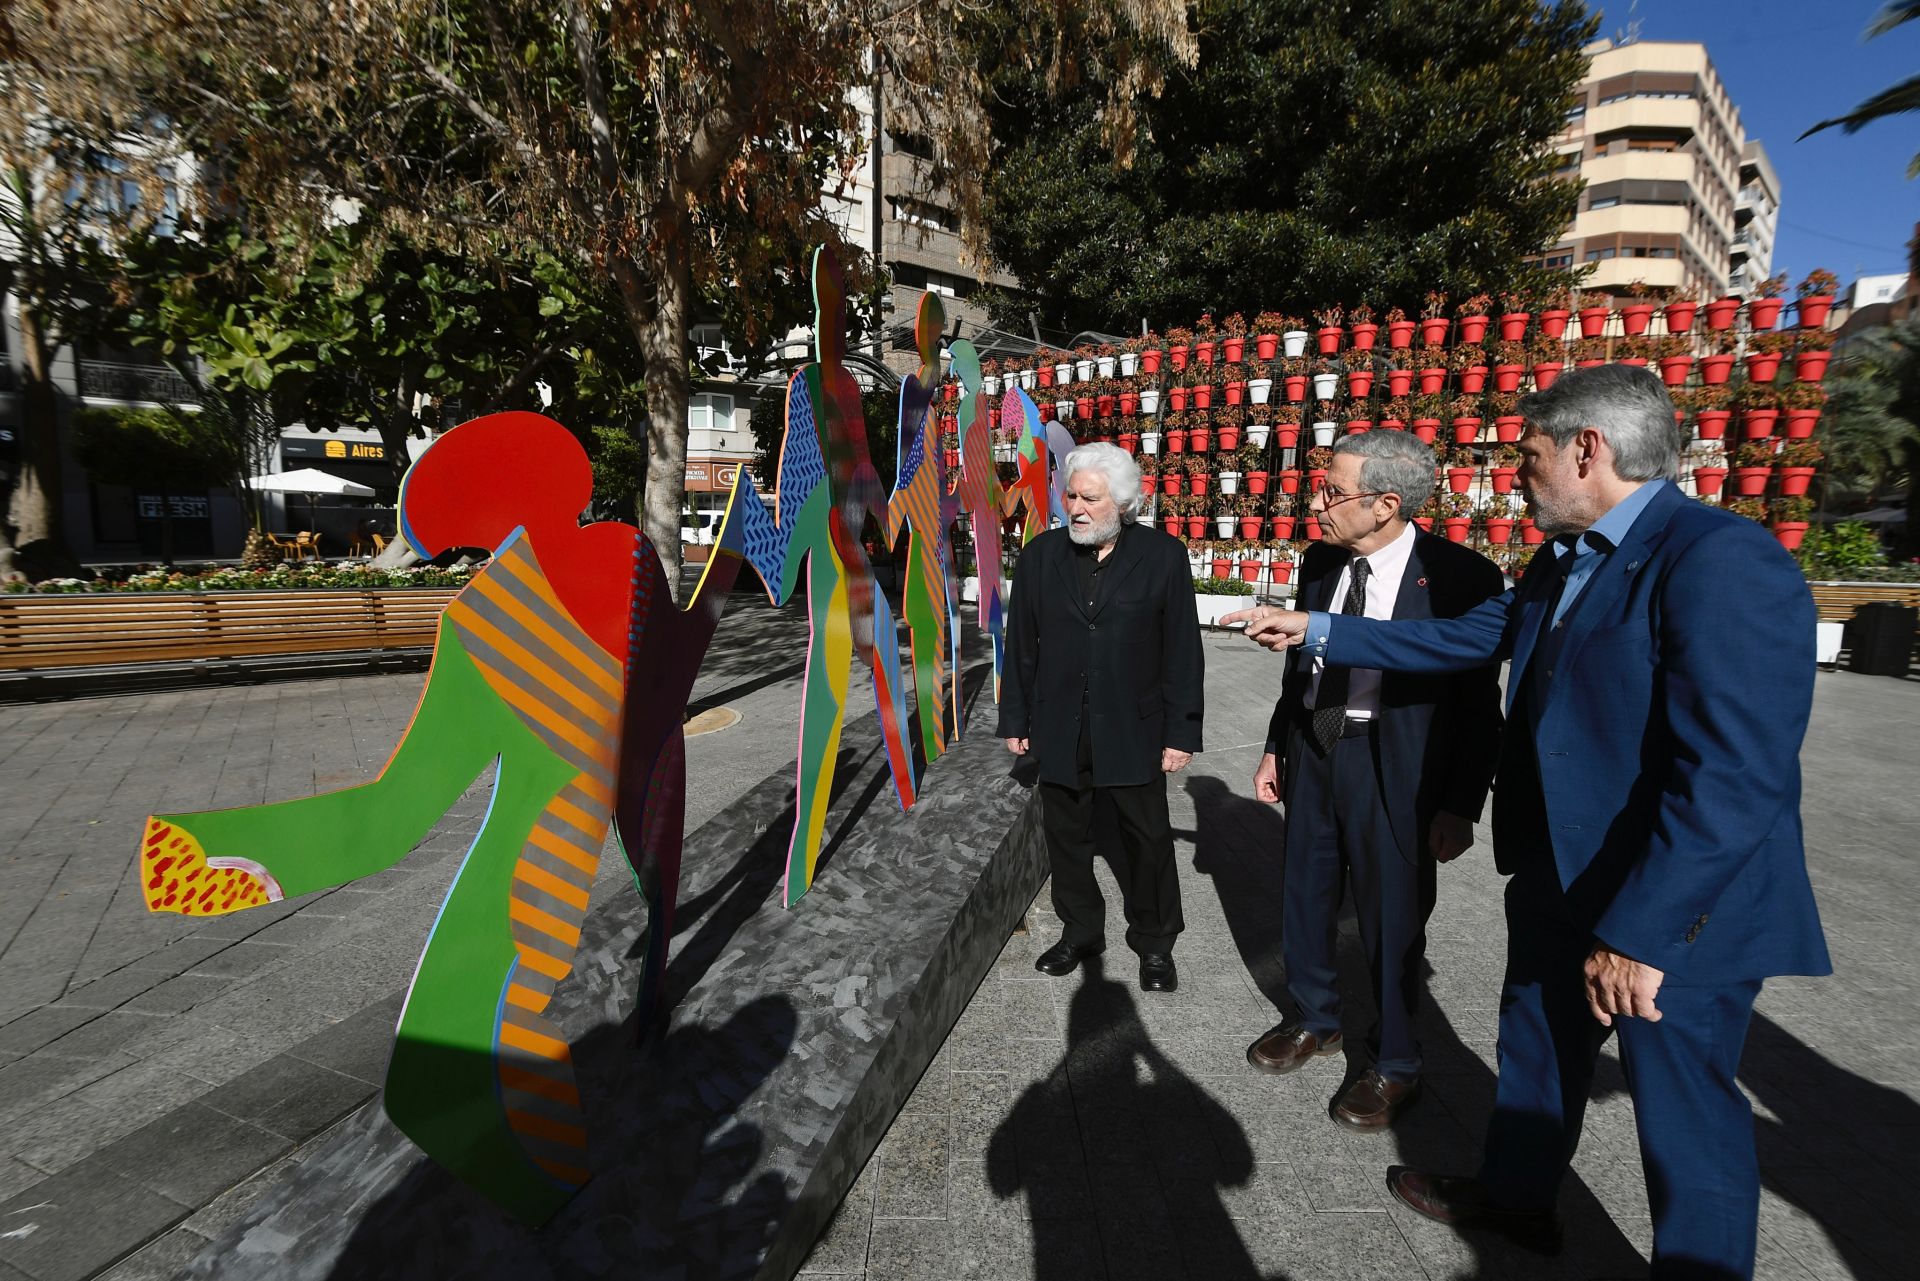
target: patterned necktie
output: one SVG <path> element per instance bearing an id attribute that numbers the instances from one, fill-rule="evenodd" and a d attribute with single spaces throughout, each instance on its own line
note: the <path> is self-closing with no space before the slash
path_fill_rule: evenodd
<path id="1" fill-rule="evenodd" d="M 1329 664 L 1323 668 L 1311 721 L 1312 734 L 1323 753 L 1330 752 L 1334 743 L 1341 737 L 1345 727 L 1351 668 Z M 1364 616 L 1366 584 L 1371 568 L 1365 558 L 1356 558 L 1350 563 L 1351 581 L 1341 612 L 1345 616 Z"/>

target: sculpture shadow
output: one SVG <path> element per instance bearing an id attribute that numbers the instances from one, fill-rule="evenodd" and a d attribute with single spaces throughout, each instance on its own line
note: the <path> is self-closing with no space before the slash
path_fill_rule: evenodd
<path id="1" fill-rule="evenodd" d="M 683 1025 L 635 1050 L 633 1019 L 598 1026 L 573 1043 L 574 1062 L 588 1124 L 592 1180 L 545 1225 L 530 1229 L 514 1221 L 399 1139 L 383 1119 L 376 1121 L 383 1146 L 404 1145 L 411 1167 L 396 1187 L 359 1217 L 328 1273 L 338 1281 L 439 1276 L 491 1278 L 642 1274 L 673 1267 L 715 1277 L 751 1276 L 792 1201 L 775 1173 L 753 1174 L 767 1141 L 759 1126 L 735 1120 L 740 1105 L 763 1085 L 794 1044 L 798 1014 L 787 996 L 765 996 L 741 1006 L 722 1022 Z"/>
<path id="2" fill-rule="evenodd" d="M 1222 1190 L 1246 1186 L 1256 1171 L 1247 1134 L 1227 1109 L 1170 1061 L 1151 1041 L 1128 987 L 1104 975 L 1099 958 L 1089 961 L 1068 1008 L 1066 1052 L 1054 1070 L 1025 1090 L 991 1136 L 985 1158 L 988 1187 L 1001 1200 L 1024 1194 L 1032 1235 L 1034 1281 L 1072 1281 L 1091 1276 L 1187 1276 L 1218 1281 L 1265 1281 L 1223 1199 Z"/>
<path id="3" fill-rule="evenodd" d="M 1275 1023 L 1292 1014 L 1282 949 L 1286 825 L 1279 808 L 1236 793 L 1221 779 L 1196 773 L 1185 781 L 1196 814 L 1194 868 L 1212 880 L 1241 960 L 1261 992 L 1276 1004 Z M 1388 1164 L 1399 1163 L 1448 1174 L 1472 1174 L 1480 1163 L 1482 1140 L 1495 1104 L 1495 1070 L 1465 1039 L 1425 988 L 1430 961 L 1422 977 L 1420 1030 L 1425 1098 L 1400 1117 L 1380 1154 L 1381 1197 Z M 1562 1186 L 1559 1206 L 1567 1227 L 1566 1258 L 1577 1258 L 1596 1275 L 1639 1275 L 1646 1264 L 1580 1176 L 1570 1169 Z M 1327 1108 L 1369 1066 L 1363 1042 L 1374 1016 L 1367 961 L 1354 930 L 1341 930 L 1338 957 L 1348 1061 L 1342 1077 L 1328 1080 Z M 1471 1257 L 1449 1276 L 1528 1275 L 1549 1270 L 1546 1261 L 1487 1233 L 1468 1232 L 1459 1236 Z M 1595 1071 L 1595 1099 L 1625 1089 L 1616 1061 L 1604 1055 Z M 1343 922 L 1353 913 L 1349 892 L 1342 902 Z M 1311 1180 L 1312 1167 L 1303 1163 L 1300 1173 Z M 1247 1066 L 1249 1077 L 1266 1079 Z"/>

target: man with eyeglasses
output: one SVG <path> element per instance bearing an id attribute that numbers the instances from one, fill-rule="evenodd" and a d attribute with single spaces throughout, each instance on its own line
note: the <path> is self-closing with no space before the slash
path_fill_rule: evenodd
<path id="1" fill-rule="evenodd" d="M 1496 667 L 1423 677 L 1332 664 L 1302 653 L 1289 662 L 1253 786 L 1259 800 L 1286 802 L 1283 951 L 1294 1014 L 1249 1047 L 1246 1058 L 1257 1070 L 1284 1075 L 1344 1048 L 1335 935 L 1344 885 L 1350 883 L 1379 1019 L 1366 1038 L 1367 1068 L 1331 1104 L 1332 1119 L 1351 1130 L 1379 1133 L 1419 1097 L 1421 1060 L 1414 1026 L 1425 958 L 1425 926 L 1435 904 L 1438 865 L 1468 849 L 1488 791 L 1501 723 Z M 1504 577 L 1485 556 L 1419 530 L 1409 519 L 1434 490 L 1433 454 L 1417 438 L 1396 430 L 1346 436 L 1336 447 L 1325 481 L 1311 500 L 1324 536 L 1305 556 L 1299 590 L 1302 607 L 1381 619 L 1456 617 L 1501 592 Z"/>
<path id="2" fill-rule="evenodd" d="M 1456 620 L 1382 623 L 1330 614 L 1251 610 L 1233 616 L 1258 644 L 1399 671 L 1441 673 L 1512 658 L 1493 819 L 1496 865 L 1506 875 L 1507 967 L 1500 1003 L 1498 1088 L 1478 1174 L 1466 1178 L 1395 1166 L 1387 1172 L 1392 1194 L 1415 1211 L 1448 1224 L 1488 1227 L 1548 1252 L 1561 1247 L 1556 1195 L 1579 1141 L 1599 1048 L 1615 1034 L 1635 1114 L 1652 1222 L 1654 1279 L 1751 1277 L 1755 1266 L 1760 1183 L 1750 1105 L 1736 1077 L 1753 1007 L 1766 977 L 1829 974 L 1831 967 L 1806 865 L 1799 807 L 1801 744 L 1811 716 L 1816 615 L 1804 576 L 1764 527 L 1680 492 L 1672 400 L 1657 375 L 1611 363 L 1570 373 L 1522 401 L 1521 480 L 1535 524 L 1552 536 L 1511 591 Z"/>

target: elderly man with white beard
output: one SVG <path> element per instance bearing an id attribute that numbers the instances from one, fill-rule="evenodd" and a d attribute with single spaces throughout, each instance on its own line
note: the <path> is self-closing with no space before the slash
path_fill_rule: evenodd
<path id="1" fill-rule="evenodd" d="M 1140 473 L 1130 456 L 1112 445 L 1092 444 L 1075 449 L 1064 462 L 1067 527 L 1042 533 L 1024 549 L 1014 575 L 998 732 L 1012 753 L 1036 756 L 1055 907 L 1064 935 L 1035 961 L 1040 972 L 1062 977 L 1105 948 L 1105 903 L 1094 875 L 1096 813 L 1110 814 L 1120 847 L 1111 859 L 1124 901 L 1127 945 L 1140 956 L 1140 987 L 1148 991 L 1173 991 L 1178 983 L 1171 950 L 1183 926 L 1165 780 L 1201 749 L 1204 659 L 1186 550 L 1176 539 L 1136 522 L 1142 500 Z"/>

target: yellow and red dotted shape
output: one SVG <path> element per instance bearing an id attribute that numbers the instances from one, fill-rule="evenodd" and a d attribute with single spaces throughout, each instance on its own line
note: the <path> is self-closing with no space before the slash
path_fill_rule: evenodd
<path id="1" fill-rule="evenodd" d="M 212 916 L 259 906 L 283 898 L 279 886 L 264 868 L 248 859 L 207 859 L 198 841 L 184 829 L 155 817 L 149 819 L 141 857 L 140 876 L 150 911 Z"/>

